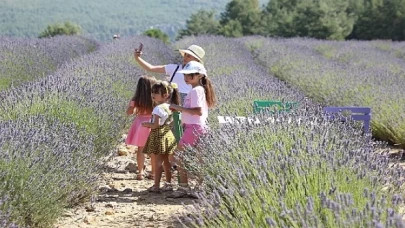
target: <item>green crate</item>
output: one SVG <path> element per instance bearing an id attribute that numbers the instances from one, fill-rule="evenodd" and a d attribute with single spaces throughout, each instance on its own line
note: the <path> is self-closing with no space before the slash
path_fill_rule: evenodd
<path id="1" fill-rule="evenodd" d="M 292 102 L 272 101 L 262 101 L 256 100 L 258 101 L 254 101 L 253 107 L 254 109 L 254 113 L 257 113 L 255 114 L 265 111 L 274 114 L 274 113 L 289 112 L 298 106 L 298 102 Z"/>

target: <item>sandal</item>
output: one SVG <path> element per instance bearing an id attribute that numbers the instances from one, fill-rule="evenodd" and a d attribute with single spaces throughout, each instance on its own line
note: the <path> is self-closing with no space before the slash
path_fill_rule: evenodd
<path id="1" fill-rule="evenodd" d="M 159 188 L 154 185 L 150 187 L 146 190 L 149 192 L 160 193 L 160 188 Z"/>
<path id="2" fill-rule="evenodd" d="M 180 187 L 177 189 L 178 190 L 173 192 L 168 196 L 166 197 L 168 198 L 185 198 L 189 196 L 189 192 L 191 191 L 189 187 Z"/>
<path id="3" fill-rule="evenodd" d="M 146 178 L 150 180 L 154 180 L 155 179 L 153 174 L 151 173 L 150 173 L 146 175 Z"/>
<path id="4" fill-rule="evenodd" d="M 136 176 L 136 180 L 143 180 L 145 176 L 144 174 L 138 173 Z"/>
<path id="5" fill-rule="evenodd" d="M 164 186 L 160 189 L 163 191 L 173 191 L 173 188 L 171 183 L 165 182 Z"/>
<path id="6" fill-rule="evenodd" d="M 171 171 L 173 172 L 178 170 L 177 167 L 177 165 L 173 165 L 172 167 L 171 165 Z"/>

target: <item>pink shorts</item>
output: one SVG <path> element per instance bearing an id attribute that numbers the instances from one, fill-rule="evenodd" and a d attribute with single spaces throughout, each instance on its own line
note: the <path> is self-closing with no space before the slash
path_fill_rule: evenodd
<path id="1" fill-rule="evenodd" d="M 125 141 L 127 145 L 134 145 L 140 147 L 144 147 L 150 133 L 150 128 L 143 127 L 142 124 L 144 122 L 149 122 L 151 119 L 151 115 L 140 115 L 136 116 L 132 125 L 128 133 L 128 135 Z"/>
<path id="2" fill-rule="evenodd" d="M 183 127 L 183 135 L 179 141 L 179 145 L 183 146 L 185 145 L 194 146 L 197 144 L 199 137 L 208 132 L 207 126 L 203 126 L 198 124 L 184 124 Z"/>

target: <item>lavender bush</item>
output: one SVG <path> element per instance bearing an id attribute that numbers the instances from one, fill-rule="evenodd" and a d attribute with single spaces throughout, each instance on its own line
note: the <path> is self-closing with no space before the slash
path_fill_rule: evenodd
<path id="1" fill-rule="evenodd" d="M 203 191 L 199 193 L 200 201 L 193 205 L 180 220 L 187 227 L 365 227 L 376 226 L 399 227 L 403 226 L 399 210 L 403 205 L 401 192 L 403 171 L 400 167 L 390 166 L 387 156 L 374 154 L 375 148 L 386 146 L 372 141 L 369 136 L 363 136 L 360 129 L 353 127 L 353 123 L 330 122 L 326 120 L 317 104 L 306 99 L 298 90 L 291 88 L 267 72 L 252 60 L 252 54 L 243 46 L 246 40 L 204 36 L 182 39 L 174 45 L 179 48 L 195 43 L 201 45 L 206 51 L 205 65 L 214 84 L 219 102 L 218 108 L 210 112 L 211 133 L 201 143 L 198 149 L 189 148 L 184 155 L 190 172 L 204 177 Z M 252 101 L 256 99 L 297 101 L 301 104 L 293 113 L 271 116 L 264 114 L 258 116 L 261 121 L 275 118 L 279 121 L 268 121 L 261 125 L 227 125 L 219 127 L 215 125 L 217 115 L 252 115 Z M 258 46 L 266 40 L 252 39 L 251 42 Z"/>
<path id="2" fill-rule="evenodd" d="M 26 39 L 4 38 L 0 38 L 0 91 L 20 84 L 25 81 L 28 81 L 43 77 L 48 75 L 55 71 L 58 67 L 74 58 L 97 50 L 99 45 L 96 41 L 77 36 L 60 36 L 56 37 L 43 39 Z"/>
<path id="3" fill-rule="evenodd" d="M 201 202 L 192 208 L 196 211 L 185 226 L 231 227 L 235 224 L 245 226 L 319 226 L 330 227 L 384 225 L 400 224 L 399 209 L 402 204 L 402 197 L 398 193 L 402 184 L 403 171 L 396 167 L 389 167 L 387 157 L 373 154 L 374 144 L 350 123 L 343 124 L 326 121 L 319 113 L 317 104 L 308 100 L 299 90 L 294 89 L 267 72 L 266 67 L 255 62 L 249 49 L 242 40 L 211 36 L 185 38 L 173 46 L 183 48 L 193 43 L 201 45 L 207 52 L 205 64 L 214 83 L 219 103 L 218 107 L 210 113 L 211 134 L 203 140 L 200 148 L 202 163 L 195 163 L 195 151 L 188 149 L 186 159 L 189 163 L 190 170 L 205 177 L 204 191 L 201 195 Z M 136 87 L 136 81 L 144 72 L 133 62 L 133 50 L 140 41 L 144 43 L 145 58 L 154 64 L 172 63 L 179 54 L 159 41 L 145 37 L 135 37 L 121 40 L 100 47 L 98 51 L 75 59 L 61 66 L 51 75 L 21 85 L 0 93 L 0 176 L 6 185 L 0 189 L 0 198 L 4 199 L 0 211 L 11 213 L 3 221 L 21 226 L 50 227 L 65 207 L 74 205 L 93 192 L 96 183 L 97 174 L 102 165 L 99 159 L 110 154 L 122 131 L 132 120 L 124 115 L 126 106 Z M 252 102 L 256 99 L 299 101 L 299 107 L 291 114 L 278 116 L 279 121 L 266 123 L 261 126 L 239 125 L 220 127 L 215 124 L 217 115 L 252 115 Z M 268 119 L 267 114 L 261 114 L 259 118 Z"/>
<path id="4" fill-rule="evenodd" d="M 62 66 L 51 75 L 19 86 L 0 93 L 0 127 L 1 131 L 0 138 L 0 169 L 2 181 L 7 184 L 0 190 L 0 196 L 13 193 L 4 203 L 3 210 L 11 212 L 9 220 L 21 226 L 50 227 L 65 207 L 77 204 L 95 190 L 97 175 L 102 164 L 99 158 L 110 155 L 123 130 L 132 120 L 125 115 L 126 106 L 136 87 L 137 78 L 143 74 L 133 59 L 133 44 L 142 41 L 152 62 L 168 61 L 173 55 L 173 51 L 159 41 L 145 37 L 135 37 L 121 40 L 101 47 L 97 52 L 82 56 Z"/>
<path id="5" fill-rule="evenodd" d="M 204 179 L 203 191 L 199 193 L 200 201 L 189 208 L 187 214 L 179 220 L 187 227 L 359 227 L 400 227 L 404 225 L 399 210 L 403 207 L 402 192 L 404 170 L 398 166 L 390 166 L 387 156 L 374 154 L 375 144 L 357 130 L 348 125 L 326 121 L 318 112 L 301 110 L 295 114 L 277 117 L 282 121 L 275 123 L 268 122 L 260 126 L 251 126 L 247 125 L 222 127 L 222 130 L 215 130 L 201 142 L 198 150 L 188 149 L 186 158 L 196 175 L 202 175 Z M 200 163 L 195 162 L 198 155 Z M 292 117 L 292 122 L 285 121 Z"/>
<path id="6" fill-rule="evenodd" d="M 191 37 L 185 38 L 175 43 L 176 48 L 183 48 L 193 44 L 197 44 L 204 48 L 206 52 L 206 56 L 204 60 L 204 64 L 208 71 L 208 76 L 213 82 L 218 99 L 218 107 L 210 113 L 210 118 L 211 124 L 217 123 L 217 115 L 250 115 L 253 111 L 253 100 L 267 100 L 290 101 L 300 102 L 305 100 L 304 95 L 297 90 L 288 87 L 285 83 L 274 77 L 268 75 L 266 68 L 255 63 L 248 48 L 236 40 L 218 36 L 201 36 L 199 37 Z"/>
<path id="7" fill-rule="evenodd" d="M 326 106 L 368 106 L 372 108 L 372 125 L 373 135 L 380 139 L 404 146 L 405 132 L 405 110 L 403 104 L 405 99 L 401 91 L 404 91 L 405 80 L 404 73 L 404 61 L 377 50 L 361 42 L 352 42 L 344 43 L 324 41 L 319 41 L 308 39 L 270 39 L 259 37 L 249 37 L 242 40 L 252 48 L 260 63 L 265 66 L 279 78 L 303 90 L 309 97 Z M 378 64 L 378 62 L 387 63 L 391 64 Z"/>
<path id="8" fill-rule="evenodd" d="M 1 130 L 0 135 L 1 154 L 0 163 L 1 181 L 6 184 L 1 188 L 0 194 L 10 196 L 3 203 L 2 207 L 10 211 L 10 216 L 16 224 L 38 227 L 50 226 L 65 207 L 78 201 L 89 189 L 96 180 L 96 176 L 99 166 L 95 156 L 91 153 L 94 149 L 92 135 L 84 135 L 71 124 L 63 124 L 40 115 L 31 115 L 25 119 L 0 123 Z"/>
<path id="9" fill-rule="evenodd" d="M 395 41 L 391 42 L 383 40 L 376 40 L 369 43 L 378 49 L 389 53 L 394 56 L 400 58 L 405 59 L 405 42 L 399 42 Z"/>
<path id="10" fill-rule="evenodd" d="M 0 209 L 0 222 L 0 226 L 6 228 L 18 228 L 15 224 L 10 222 L 10 212 L 4 212 L 4 211 Z M 3 206 L 3 201 L 7 200 L 7 197 L 6 197 L 0 200 L 0 208 Z"/>

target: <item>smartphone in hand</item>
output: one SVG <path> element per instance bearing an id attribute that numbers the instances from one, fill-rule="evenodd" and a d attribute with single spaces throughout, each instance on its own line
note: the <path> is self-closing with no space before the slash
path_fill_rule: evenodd
<path id="1" fill-rule="evenodd" d="M 141 52 L 143 47 L 143 43 L 140 43 L 139 47 L 138 47 L 137 51 Z"/>

